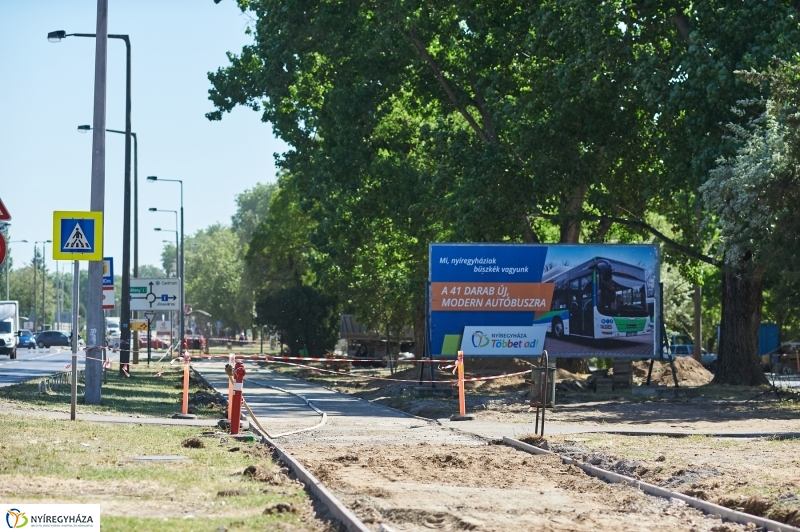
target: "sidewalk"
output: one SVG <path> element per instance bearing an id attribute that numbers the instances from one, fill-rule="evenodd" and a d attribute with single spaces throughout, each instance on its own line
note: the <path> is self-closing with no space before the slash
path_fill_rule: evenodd
<path id="1" fill-rule="evenodd" d="M 447 418 L 426 420 L 380 405 L 327 389 L 321 386 L 268 370 L 251 363 L 245 363 L 244 398 L 263 427 L 283 445 L 300 444 L 312 438 L 317 445 L 325 441 L 336 445 L 359 444 L 412 444 L 416 442 L 477 444 L 489 439 L 514 438 L 535 433 L 534 423 L 508 423 L 497 421 L 451 421 Z M 609 433 L 627 435 L 657 435 L 679 437 L 698 435 L 735 438 L 800 438 L 799 432 L 710 431 L 633 427 L 627 424 L 588 425 L 546 422 L 544 435 L 562 435 L 588 433 Z M 205 378 L 217 391 L 227 396 L 228 381 L 223 362 L 194 363 L 194 370 Z M 322 416 L 306 404 L 302 396 L 327 415 L 323 423 Z"/>

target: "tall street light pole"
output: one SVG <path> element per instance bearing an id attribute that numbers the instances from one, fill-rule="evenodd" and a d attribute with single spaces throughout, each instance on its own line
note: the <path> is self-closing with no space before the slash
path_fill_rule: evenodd
<path id="1" fill-rule="evenodd" d="M 34 313 L 36 316 L 36 321 L 34 324 L 34 329 L 36 329 L 39 322 L 40 322 L 40 318 L 37 301 L 38 281 L 37 279 L 39 266 L 38 265 L 38 261 L 36 260 L 38 248 L 38 244 L 41 243 L 43 244 L 48 241 L 34 241 L 34 262 L 33 266 L 34 276 L 34 290 L 33 305 Z M 43 318 L 41 321 L 43 331 L 43 325 L 44 323 Z M 42 263 L 44 262 L 44 258 L 42 255 Z M 43 272 L 42 274 L 44 277 L 44 268 L 42 268 Z M 44 244 L 43 246 L 43 253 L 44 251 Z"/>
<path id="2" fill-rule="evenodd" d="M 95 34 L 81 33 L 68 34 L 62 30 L 48 33 L 48 41 L 57 42 L 69 36 L 97 38 L 96 65 L 95 114 L 93 122 L 94 136 L 93 148 L 92 211 L 103 211 L 105 176 L 105 128 L 106 58 L 107 38 L 122 39 L 126 45 L 126 111 L 125 134 L 125 164 L 123 220 L 122 295 L 120 329 L 120 375 L 125 376 L 124 366 L 130 363 L 130 250 L 131 142 L 131 48 L 129 35 L 107 34 L 107 0 L 98 0 L 98 11 L 97 30 Z M 89 262 L 89 301 L 94 302 L 96 297 L 97 304 L 91 304 L 87 309 L 87 332 L 90 340 L 93 335 L 95 341 L 87 341 L 87 345 L 100 346 L 103 342 L 105 326 L 102 308 L 102 262 Z M 98 359 L 90 366 L 87 359 L 86 372 L 86 398 L 88 404 L 100 404 L 100 380 L 102 376 L 102 369 Z M 102 143 L 102 156 L 103 162 L 102 178 L 98 177 L 98 182 L 102 179 L 102 194 L 97 200 L 97 209 L 95 205 L 95 155 L 97 155 L 99 143 Z M 102 47 L 102 125 L 98 120 L 98 72 Z"/>
<path id="3" fill-rule="evenodd" d="M 133 140 L 133 271 L 132 275 L 135 279 L 139 277 L 138 244 L 138 153 L 138 138 L 136 132 L 131 132 L 131 136 Z M 77 128 L 79 132 L 86 132 L 92 129 L 90 125 L 81 125 Z M 122 134 L 126 134 L 125 131 L 110 129 L 106 129 L 107 132 Z"/>
<path id="4" fill-rule="evenodd" d="M 176 271 L 178 268 L 178 212 L 174 210 L 169 210 L 153 208 L 149 208 L 149 212 L 169 212 L 175 214 L 175 222 L 176 244 Z M 155 231 L 161 231 L 161 228 L 156 228 Z"/>
<path id="5" fill-rule="evenodd" d="M 9 263 L 10 261 L 8 257 L 6 257 L 5 264 L 6 289 L 6 300 L 10 300 L 10 293 L 9 272 Z M 15 241 L 8 241 L 8 245 L 15 243 L 27 243 L 27 240 L 19 240 Z"/>
<path id="6" fill-rule="evenodd" d="M 151 182 L 161 181 L 164 182 L 175 182 L 180 184 L 180 255 L 179 274 L 181 287 L 180 324 L 180 334 L 179 343 L 182 355 L 185 330 L 185 264 L 184 243 L 185 239 L 184 224 L 183 189 L 183 181 L 172 179 L 161 179 L 156 176 L 148 176 L 147 180 Z"/>
<path id="7" fill-rule="evenodd" d="M 154 231 L 163 232 L 174 232 L 176 236 L 175 239 L 176 248 L 175 252 L 176 260 L 176 271 L 178 268 L 178 263 L 179 265 L 178 258 L 178 233 L 177 229 L 173 231 L 174 230 L 163 229 L 159 227 L 155 228 L 154 227 Z M 170 242 L 168 241 L 164 240 L 164 242 Z"/>
<path id="8" fill-rule="evenodd" d="M 42 266 L 42 326 L 44 330 L 46 313 L 45 304 L 46 275 L 46 262 L 45 264 L 46 256 L 46 243 L 51 243 L 51 240 L 47 240 L 42 242 L 43 243 Z"/>

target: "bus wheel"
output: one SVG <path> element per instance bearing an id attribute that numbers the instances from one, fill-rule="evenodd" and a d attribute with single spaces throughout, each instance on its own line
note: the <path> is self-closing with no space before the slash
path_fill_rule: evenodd
<path id="1" fill-rule="evenodd" d="M 563 339 L 564 335 L 564 327 L 563 323 L 561 319 L 555 316 L 552 321 L 552 331 L 555 337 L 559 339 Z"/>

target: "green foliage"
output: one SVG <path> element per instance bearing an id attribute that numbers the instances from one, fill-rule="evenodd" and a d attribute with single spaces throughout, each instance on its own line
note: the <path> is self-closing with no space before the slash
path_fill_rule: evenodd
<path id="1" fill-rule="evenodd" d="M 185 266 L 186 275 L 185 284 L 187 302 L 197 309 L 210 313 L 213 321 L 221 321 L 227 326 L 235 328 L 243 328 L 252 324 L 252 303 L 246 298 L 241 297 L 241 287 L 242 263 L 240 256 L 240 244 L 237 237 L 230 228 L 217 224 L 198 232 L 184 242 L 186 255 Z"/>
<path id="2" fill-rule="evenodd" d="M 156 266 L 150 265 L 140 265 L 138 269 L 138 273 L 140 278 L 163 278 L 167 276 L 165 270 Z M 174 251 L 174 245 L 173 248 Z"/>
<path id="3" fill-rule="evenodd" d="M 250 277 L 256 280 L 255 288 L 263 293 L 273 292 L 287 287 L 313 284 L 314 278 L 310 268 L 313 252 L 313 248 L 309 242 L 309 237 L 315 225 L 309 216 L 302 211 L 296 189 L 288 184 L 285 176 L 280 179 L 282 187 L 273 189 L 268 210 L 252 234 L 246 258 L 248 272 Z"/>
<path id="4" fill-rule="evenodd" d="M 636 226 L 617 227 L 602 217 L 644 219 L 656 212 L 679 244 L 702 255 L 718 235 L 715 226 L 701 224 L 707 199 L 697 192 L 720 156 L 730 156 L 736 146 L 718 125 L 732 120 L 730 109 L 738 99 L 756 97 L 761 90 L 734 76 L 734 69 L 762 69 L 773 56 L 792 57 L 800 40 L 796 9 L 790 1 L 748 0 L 728 5 L 708 0 L 691 3 L 545 1 L 530 3 L 377 0 L 373 2 L 239 0 L 240 7 L 252 17 L 254 42 L 230 57 L 230 64 L 209 75 L 214 110 L 206 115 L 214 121 L 240 104 L 255 109 L 292 148 L 278 161 L 286 173 L 280 190 L 291 189 L 292 220 L 272 220 L 255 230 L 248 262 L 265 272 L 273 288 L 312 283 L 339 299 L 364 322 L 394 326 L 409 321 L 424 299 L 429 241 L 635 241 L 648 237 Z M 664 255 L 691 284 L 701 284 L 707 272 L 683 252 Z M 282 222 L 294 228 L 285 238 L 276 229 Z"/>
<path id="5" fill-rule="evenodd" d="M 237 209 L 235 213 L 232 217 L 232 229 L 239 238 L 241 243 L 245 246 L 249 244 L 255 231 L 267 215 L 272 197 L 277 188 L 277 184 L 266 184 L 258 183 L 251 189 L 249 189 L 237 195 L 236 200 Z"/>
<path id="6" fill-rule="evenodd" d="M 324 356 L 327 350 L 332 350 L 338 337 L 339 327 L 339 308 L 335 299 L 314 288 L 306 286 L 295 286 L 286 288 L 264 295 L 258 300 L 256 305 L 258 324 L 268 326 L 282 333 L 282 341 L 289 346 L 292 353 L 299 353 L 299 349 L 306 348 L 311 356 Z"/>
<path id="7" fill-rule="evenodd" d="M 162 248 L 161 261 L 162 269 L 167 277 L 177 277 L 178 263 L 179 257 L 176 253 L 176 245 L 168 243 Z M 142 274 L 141 277 L 145 277 Z"/>

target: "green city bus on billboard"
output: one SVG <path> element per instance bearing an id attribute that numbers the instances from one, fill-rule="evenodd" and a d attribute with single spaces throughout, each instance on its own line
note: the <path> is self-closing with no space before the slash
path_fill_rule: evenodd
<path id="1" fill-rule="evenodd" d="M 540 356 L 544 348 L 553 357 L 589 357 L 648 358 L 661 356 L 660 344 L 659 287 L 660 247 L 652 244 L 575 244 L 431 243 L 430 250 L 428 300 L 429 345 L 433 355 L 454 356 L 460 350 L 467 356 L 490 356 L 523 357 Z"/>
<path id="2" fill-rule="evenodd" d="M 645 268 L 604 257 L 596 257 L 574 267 L 567 266 L 555 267 L 543 274 L 542 282 L 554 284 L 551 309 L 534 319 L 535 324 L 548 324 L 547 332 L 559 339 L 570 336 L 598 339 L 636 336 L 650 334 L 654 328 L 652 304 L 648 305 Z"/>

